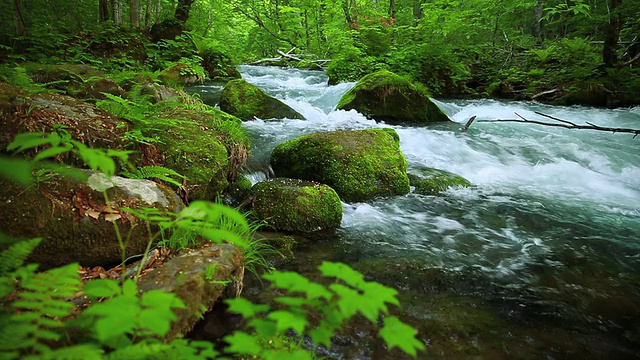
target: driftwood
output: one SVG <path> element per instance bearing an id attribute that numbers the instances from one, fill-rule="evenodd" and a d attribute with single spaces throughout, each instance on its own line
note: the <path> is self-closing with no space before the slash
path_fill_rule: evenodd
<path id="1" fill-rule="evenodd" d="M 554 89 L 545 91 L 539 93 L 532 96 L 533 101 L 534 100 L 542 96 L 548 95 L 560 91 L 559 87 Z"/>
<path id="2" fill-rule="evenodd" d="M 313 55 L 294 55 L 290 54 L 297 48 L 295 46 L 288 51 L 286 53 L 280 50 L 275 51 L 281 56 L 270 58 L 264 58 L 250 63 L 250 65 L 259 65 L 264 63 L 275 62 L 279 62 L 283 60 L 283 59 L 297 61 L 302 61 L 302 58 L 311 56 Z M 317 60 L 307 60 L 311 63 L 315 63 L 322 67 L 332 60 L 329 59 L 321 59 Z"/>
<path id="3" fill-rule="evenodd" d="M 539 115 L 560 122 L 558 123 L 553 123 L 527 119 L 517 113 L 514 114 L 521 119 L 509 119 L 487 120 L 476 120 L 479 122 L 510 122 L 529 123 L 554 127 L 559 127 L 571 129 L 584 129 L 610 132 L 617 133 L 629 133 L 634 134 L 633 138 L 635 139 L 640 133 L 640 129 L 639 129 L 608 127 L 604 127 L 593 124 L 589 122 L 586 122 L 587 125 L 581 125 L 536 111 L 535 113 Z M 476 118 L 475 114 L 469 119 L 464 127 L 463 131 L 467 131 Z"/>

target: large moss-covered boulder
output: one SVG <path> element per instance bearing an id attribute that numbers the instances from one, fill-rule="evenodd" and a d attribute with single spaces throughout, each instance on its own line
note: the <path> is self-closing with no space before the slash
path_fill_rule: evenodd
<path id="1" fill-rule="evenodd" d="M 342 217 L 342 204 L 338 195 L 331 187 L 315 182 L 293 179 L 277 178 L 257 183 L 250 191 L 254 199 L 253 209 L 259 218 L 278 230 L 298 232 L 310 232 L 322 230 L 339 228 Z"/>
<path id="2" fill-rule="evenodd" d="M 342 200 L 348 202 L 364 201 L 377 197 L 407 194 L 410 190 L 409 181 L 406 174 L 407 162 L 399 146 L 399 137 L 395 130 L 394 129 L 343 130 L 311 134 L 279 144 L 271 154 L 271 166 L 277 176 L 316 181 L 328 185 L 336 190 Z"/>
<path id="3" fill-rule="evenodd" d="M 124 94 L 124 90 L 112 79 L 106 78 L 103 73 L 87 65 L 54 65 L 48 64 L 27 63 L 23 66 L 30 79 L 35 83 L 45 84 L 47 88 L 61 91 L 68 95 L 79 98 L 105 99 L 104 93 L 108 93 L 117 96 Z"/>
<path id="4" fill-rule="evenodd" d="M 256 117 L 262 119 L 280 119 L 284 118 L 295 119 L 305 119 L 302 115 L 281 101 L 270 96 L 254 85 L 242 79 L 238 79 L 229 82 L 225 87 L 221 95 L 220 104 L 221 110 L 245 120 L 252 120 Z"/>
<path id="5" fill-rule="evenodd" d="M 386 70 L 382 70 L 365 76 L 342 97 L 337 107 L 340 110 L 349 110 L 354 109 L 368 117 L 389 123 L 408 123 L 423 124 L 450 121 L 448 117 L 430 100 L 429 95 L 425 89 L 411 82 L 405 78 Z"/>
<path id="6" fill-rule="evenodd" d="M 203 67 L 208 74 L 209 78 L 215 81 L 222 81 L 242 78 L 240 73 L 233 64 L 233 62 L 228 55 L 215 49 L 210 48 L 204 50 L 204 52 L 200 54 L 203 59 Z"/>
<path id="7" fill-rule="evenodd" d="M 176 294 L 184 304 L 186 308 L 174 309 L 177 319 L 165 337 L 165 340 L 171 340 L 181 335 L 187 334 L 202 318 L 202 314 L 212 309 L 217 300 L 223 297 L 237 297 L 242 286 L 244 270 L 243 263 L 243 254 L 237 247 L 231 244 L 210 245 L 199 249 L 189 249 L 180 253 L 166 263 L 140 279 L 138 288 L 142 292 L 158 289 Z"/>
<path id="8" fill-rule="evenodd" d="M 147 161 L 170 168 L 185 176 L 187 180 L 186 190 L 189 199 L 193 200 L 197 199 L 212 200 L 221 194 L 228 187 L 229 183 L 236 180 L 236 175 L 239 169 L 246 161 L 249 151 L 249 141 L 241 126 L 241 120 L 219 110 L 211 108 L 203 108 L 199 110 L 180 107 L 173 107 L 165 110 L 154 119 L 144 126 L 143 133 L 147 136 L 157 139 L 156 143 L 142 146 Z"/>
<path id="9" fill-rule="evenodd" d="M 0 227 L 5 234 L 15 237 L 30 238 L 40 237 L 44 238 L 27 260 L 39 263 L 45 268 L 54 267 L 76 262 L 86 266 L 116 264 L 123 258 L 114 226 L 116 222 L 121 235 L 128 237 L 126 256 L 144 253 L 150 238 L 145 222 L 134 217 L 121 208 L 127 207 L 132 208 L 149 207 L 157 209 L 178 212 L 184 205 L 171 189 L 148 180 L 128 179 L 115 176 L 109 179 L 104 174 L 87 172 L 86 179 L 75 179 L 56 176 L 40 182 L 34 187 L 23 189 L 13 182 L 0 179 Z M 107 206 L 102 191 L 107 193 L 111 206 Z M 160 230 L 153 226 L 152 233 Z"/>
<path id="10" fill-rule="evenodd" d="M 442 170 L 430 168 L 423 168 L 416 172 L 408 174 L 411 186 L 415 186 L 415 192 L 424 195 L 433 195 L 446 190 L 451 187 L 468 187 L 472 185 L 469 181 L 458 175 Z"/>

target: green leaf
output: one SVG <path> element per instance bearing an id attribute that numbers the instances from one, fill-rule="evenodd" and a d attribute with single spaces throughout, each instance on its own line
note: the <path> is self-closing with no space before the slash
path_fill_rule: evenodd
<path id="1" fill-rule="evenodd" d="M 354 270 L 346 264 L 340 263 L 336 263 L 324 261 L 319 267 L 319 269 L 324 277 L 334 277 L 338 279 L 343 281 L 356 289 L 360 289 L 362 285 L 365 281 L 362 274 Z"/>
<path id="2" fill-rule="evenodd" d="M 122 288 L 122 292 L 124 296 L 134 297 L 138 295 L 138 288 L 136 283 L 131 279 L 128 279 L 123 283 Z"/>
<path id="3" fill-rule="evenodd" d="M 186 307 L 180 298 L 176 294 L 170 293 L 165 292 L 161 290 L 152 290 L 146 292 L 142 294 L 141 301 L 141 305 L 147 307 L 161 308 L 169 310 L 172 308 L 180 308 L 184 309 Z"/>
<path id="4" fill-rule="evenodd" d="M 241 315 L 246 319 L 253 317 L 257 314 L 269 311 L 270 309 L 269 305 L 264 305 L 254 304 L 248 300 L 244 298 L 237 298 L 233 299 L 228 299 L 224 301 L 229 305 L 229 311 L 237 313 Z"/>
<path id="5" fill-rule="evenodd" d="M 94 329 L 96 338 L 103 343 L 112 338 L 116 338 L 121 335 L 131 333 L 136 325 L 136 321 L 141 311 L 137 297 L 131 297 L 117 296 L 101 303 L 94 304 L 85 311 L 82 315 L 93 315 L 98 317 L 95 323 Z"/>
<path id="6" fill-rule="evenodd" d="M 16 182 L 24 187 L 30 187 L 33 183 L 33 179 L 32 175 L 33 165 L 32 163 L 26 160 L 22 159 L 17 159 L 6 157 L 0 156 L 0 176 L 5 178 Z"/>
<path id="7" fill-rule="evenodd" d="M 303 333 L 306 326 L 307 326 L 308 322 L 304 313 L 298 313 L 290 311 L 278 310 L 280 311 L 275 311 L 268 314 L 267 318 L 274 320 L 276 323 L 276 331 L 280 333 L 285 333 L 287 330 L 292 329 L 298 333 Z"/>
<path id="8" fill-rule="evenodd" d="M 163 336 L 171 329 L 171 323 L 177 319 L 176 315 L 171 310 L 163 309 L 145 309 L 140 314 L 138 321 L 139 328 L 144 328 L 154 335 Z"/>
<path id="9" fill-rule="evenodd" d="M 45 137 L 44 133 L 24 133 L 22 134 L 18 134 L 14 139 L 7 147 L 7 151 L 11 151 L 20 152 L 28 149 L 47 144 L 51 143 L 50 137 Z"/>
<path id="10" fill-rule="evenodd" d="M 236 331 L 231 335 L 224 337 L 224 340 L 230 344 L 230 346 L 226 347 L 225 351 L 238 354 L 257 355 L 262 352 L 262 347 L 258 343 L 256 338 L 244 332 Z"/>
<path id="11" fill-rule="evenodd" d="M 39 161 L 46 158 L 51 157 L 67 152 L 71 150 L 71 146 L 67 146 L 65 147 L 52 147 L 39 152 L 34 158 L 34 161 Z"/>
<path id="12" fill-rule="evenodd" d="M 396 317 L 391 316 L 384 319 L 384 326 L 379 332 L 379 334 L 389 347 L 391 349 L 395 347 L 399 348 L 404 352 L 414 357 L 416 357 L 418 350 L 425 350 L 425 345 L 416 338 L 417 330 L 401 321 Z"/>
<path id="13" fill-rule="evenodd" d="M 109 279 L 97 279 L 87 282 L 84 286 L 84 294 L 90 298 L 95 299 L 104 297 L 109 298 L 121 293 L 121 289 L 117 281 Z"/>

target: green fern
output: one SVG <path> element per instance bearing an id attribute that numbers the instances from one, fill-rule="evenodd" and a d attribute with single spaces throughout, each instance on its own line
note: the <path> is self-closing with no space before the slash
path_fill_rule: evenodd
<path id="1" fill-rule="evenodd" d="M 0 277 L 6 277 L 12 274 L 12 272 L 22 266 L 26 258 L 41 241 L 43 239 L 41 238 L 28 239 L 30 240 L 19 241 L 0 253 Z M 7 243 L 9 240 L 7 236 L 1 233 L 0 232 L 1 243 Z M 0 292 L 0 297 L 4 296 Z"/>
<path id="2" fill-rule="evenodd" d="M 186 177 L 171 169 L 165 167 L 159 166 L 143 166 L 145 167 L 140 167 L 135 170 L 135 173 L 124 171 L 121 174 L 126 177 L 136 179 L 157 179 L 169 183 L 178 187 L 182 186 L 182 182 L 176 179 L 185 179 Z"/>
<path id="3" fill-rule="evenodd" d="M 0 328 L 0 355 L 6 355 L 10 358 L 19 354 L 34 354 L 45 355 L 51 351 L 50 344 L 61 340 L 64 324 L 61 319 L 70 316 L 75 306 L 66 300 L 72 297 L 79 291 L 81 283 L 77 275 L 78 264 L 70 264 L 69 265 L 36 274 L 36 266 L 21 267 L 15 273 L 15 278 L 19 280 L 21 288 L 17 295 L 16 300 L 8 304 L 10 309 L 14 312 Z"/>

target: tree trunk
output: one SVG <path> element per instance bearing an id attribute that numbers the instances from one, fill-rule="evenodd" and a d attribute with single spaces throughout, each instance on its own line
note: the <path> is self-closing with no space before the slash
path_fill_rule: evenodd
<path id="1" fill-rule="evenodd" d="M 535 38 L 542 42 L 544 38 L 542 27 L 543 7 L 544 0 L 538 0 L 534 8 L 534 15 L 533 34 Z"/>
<path id="2" fill-rule="evenodd" d="M 108 1 L 106 0 L 99 0 L 99 20 L 100 22 L 104 22 L 108 20 L 109 18 L 109 10 Z"/>
<path id="3" fill-rule="evenodd" d="M 155 7 L 155 22 L 158 23 L 160 22 L 160 17 L 162 8 L 161 6 L 162 0 L 156 0 Z"/>
<path id="4" fill-rule="evenodd" d="M 419 20 L 423 18 L 424 14 L 424 12 L 422 8 L 423 0 L 414 0 L 413 7 L 413 19 L 414 17 L 413 26 L 415 27 L 419 26 L 418 25 Z"/>
<path id="5" fill-rule="evenodd" d="M 178 2 L 175 11 L 175 18 L 180 21 L 184 23 L 188 20 L 190 8 L 194 1 L 195 0 L 178 0 Z"/>
<path id="6" fill-rule="evenodd" d="M 616 50 L 622 24 L 621 13 L 619 12 L 622 0 L 609 0 L 609 22 L 606 31 L 602 55 L 603 57 L 603 62 L 606 67 L 610 68 L 615 66 L 618 60 Z"/>
<path id="7" fill-rule="evenodd" d="M 129 11 L 130 19 L 130 23 L 132 28 L 136 28 L 139 27 L 140 10 L 139 1 L 140 0 L 130 0 L 130 7 Z"/>
<path id="8" fill-rule="evenodd" d="M 306 41 L 306 50 L 309 51 L 311 41 L 310 38 L 309 18 L 307 9 L 305 9 L 304 12 L 304 22 Z"/>
<path id="9" fill-rule="evenodd" d="M 345 18 L 346 21 L 349 27 L 350 28 L 354 29 L 358 29 L 357 18 L 356 5 L 355 0 L 343 0 L 342 5 L 343 10 Z M 353 10 L 353 15 L 352 13 Z"/>
<path id="10" fill-rule="evenodd" d="M 121 0 L 111 0 L 112 15 L 112 19 L 116 25 L 122 25 L 123 23 L 123 8 Z"/>
<path id="11" fill-rule="evenodd" d="M 153 0 L 147 0 L 145 10 L 145 16 L 144 20 L 145 24 L 145 27 L 149 27 L 151 23 L 151 10 L 153 6 L 152 1 Z"/>
<path id="12" fill-rule="evenodd" d="M 207 24 L 203 32 L 203 37 L 206 37 L 211 28 L 213 24 L 213 16 L 214 0 L 210 0 L 209 7 Z"/>
<path id="13" fill-rule="evenodd" d="M 15 19 L 16 21 L 16 35 L 19 36 L 26 36 L 27 34 L 25 21 L 21 10 L 20 4 L 20 0 L 14 0 Z"/>
<path id="14" fill-rule="evenodd" d="M 395 19 L 397 11 L 396 7 L 395 0 L 390 0 L 389 3 L 389 5 L 388 14 L 390 18 L 389 20 L 390 24 L 393 20 L 391 19 Z"/>

